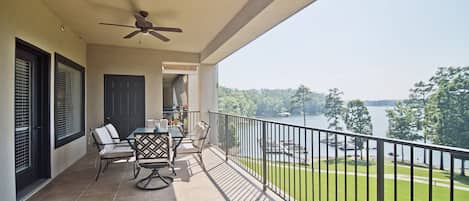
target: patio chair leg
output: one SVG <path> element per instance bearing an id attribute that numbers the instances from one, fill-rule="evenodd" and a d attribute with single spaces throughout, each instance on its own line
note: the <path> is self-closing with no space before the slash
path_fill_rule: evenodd
<path id="1" fill-rule="evenodd" d="M 112 160 L 106 160 L 106 163 L 103 169 L 103 172 L 108 169 L 109 166 L 112 162 Z"/>
<path id="2" fill-rule="evenodd" d="M 102 165 L 102 160 L 99 161 L 99 166 L 95 180 L 96 181 L 97 181 L 101 173 Z"/>
<path id="3" fill-rule="evenodd" d="M 176 175 L 175 169 L 174 166 L 174 162 L 171 166 L 172 172 L 175 177 Z"/>
<path id="4" fill-rule="evenodd" d="M 135 180 L 138 176 L 140 172 L 141 168 L 135 163 L 134 164 L 133 170 L 134 174 L 134 178 Z"/>
<path id="5" fill-rule="evenodd" d="M 202 166 L 203 170 L 205 170 L 205 166 L 202 155 L 200 152 L 198 155 Z"/>
<path id="6" fill-rule="evenodd" d="M 169 185 L 169 183 L 170 182 L 166 181 L 167 180 L 163 178 L 165 177 L 163 177 L 158 173 L 157 172 L 158 177 L 167 185 Z"/>

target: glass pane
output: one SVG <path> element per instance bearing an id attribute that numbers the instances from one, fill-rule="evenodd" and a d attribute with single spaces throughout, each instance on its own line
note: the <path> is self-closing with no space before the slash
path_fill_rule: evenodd
<path id="1" fill-rule="evenodd" d="M 60 140 L 77 133 L 81 132 L 82 128 L 82 109 L 83 105 L 82 100 L 82 76 L 81 72 L 77 70 L 62 63 L 58 63 L 56 75 L 55 82 L 56 88 L 56 134 L 58 140 Z"/>

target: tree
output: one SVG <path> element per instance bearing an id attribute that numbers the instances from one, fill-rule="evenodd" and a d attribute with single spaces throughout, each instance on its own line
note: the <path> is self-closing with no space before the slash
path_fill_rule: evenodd
<path id="1" fill-rule="evenodd" d="M 426 113 L 425 118 L 426 124 L 429 125 L 429 134 L 431 135 L 433 143 L 451 146 L 455 146 L 463 148 L 469 148 L 469 67 L 450 67 L 446 68 L 440 68 L 435 75 L 429 80 L 435 84 L 433 88 L 434 92 L 430 97 L 427 105 L 425 109 Z M 443 159 L 441 156 L 440 161 L 440 169 L 443 169 Z M 461 173 L 464 174 L 463 170 Z"/>
<path id="2" fill-rule="evenodd" d="M 432 91 L 433 85 L 430 83 L 426 83 L 422 81 L 415 83 L 413 88 L 410 89 L 409 104 L 415 113 L 414 117 L 415 123 L 412 125 L 415 125 L 416 129 L 418 132 L 422 132 L 423 136 L 424 143 L 426 144 L 427 142 L 427 133 L 428 129 L 426 128 L 425 119 L 425 110 L 428 100 L 428 98 Z M 424 148 L 424 163 L 426 163 L 426 151 Z"/>
<path id="3" fill-rule="evenodd" d="M 415 125 L 416 121 L 415 113 L 409 105 L 401 101 L 396 104 L 394 108 L 390 110 L 386 110 L 386 115 L 389 120 L 389 126 L 387 136 L 389 137 L 396 138 L 404 140 L 411 140 L 411 141 L 420 139 L 422 136 L 418 135 L 417 128 Z M 404 160 L 404 147 L 402 144 L 401 149 L 401 157 L 402 163 Z"/>
<path id="4" fill-rule="evenodd" d="M 336 88 L 332 88 L 334 89 L 330 89 L 328 95 L 326 96 L 325 111 L 324 115 L 326 116 L 329 123 L 328 128 L 331 129 L 338 130 L 342 130 L 342 128 L 340 125 L 340 119 L 343 113 L 343 100 L 341 99 L 341 95 L 343 95 L 343 92 Z"/>
<path id="5" fill-rule="evenodd" d="M 357 133 L 369 135 L 372 135 L 372 128 L 371 117 L 365 104 L 360 100 L 353 100 L 348 102 L 344 115 L 344 120 L 347 130 Z M 356 146 L 361 152 L 361 159 L 363 159 L 363 152 L 364 144 L 365 139 L 359 138 L 356 142 Z"/>
<path id="6" fill-rule="evenodd" d="M 297 108 L 301 108 L 301 109 L 303 116 L 304 126 L 306 126 L 306 112 L 305 108 L 306 102 L 311 101 L 312 99 L 312 94 L 311 90 L 307 87 L 303 85 L 300 85 L 293 96 L 291 97 L 291 101 L 292 109 Z"/>

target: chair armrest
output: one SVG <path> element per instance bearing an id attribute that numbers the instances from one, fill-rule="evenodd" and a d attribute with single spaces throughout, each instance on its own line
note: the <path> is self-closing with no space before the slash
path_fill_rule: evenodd
<path id="1" fill-rule="evenodd" d="M 114 143 L 100 143 L 97 145 L 118 145 L 125 144 L 128 142 L 122 142 L 116 143 L 112 142 Z"/>

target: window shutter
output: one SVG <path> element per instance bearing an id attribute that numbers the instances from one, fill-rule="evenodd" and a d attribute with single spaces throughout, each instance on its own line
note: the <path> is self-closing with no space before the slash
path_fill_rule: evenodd
<path id="1" fill-rule="evenodd" d="M 15 63 L 15 161 L 15 166 L 16 172 L 19 172 L 30 167 L 31 163 L 31 121 L 30 117 L 31 107 L 31 62 L 16 58 Z"/>

